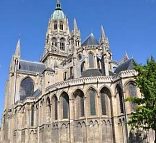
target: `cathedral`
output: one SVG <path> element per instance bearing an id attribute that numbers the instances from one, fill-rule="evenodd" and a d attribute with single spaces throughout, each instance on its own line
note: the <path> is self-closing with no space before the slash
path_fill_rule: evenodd
<path id="1" fill-rule="evenodd" d="M 122 61 L 118 62 L 113 60 L 108 38 L 105 33 L 103 26 L 101 26 L 101 33 L 100 40 L 97 40 L 92 32 L 84 41 L 81 41 L 81 34 L 75 18 L 73 21 L 73 30 L 70 31 L 68 20 L 63 11 L 60 1 L 56 1 L 56 6 L 49 20 L 45 40 L 45 45 L 42 57 L 40 61 L 34 62 L 22 59 L 20 51 L 20 39 L 17 43 L 16 49 L 11 61 L 8 78 L 6 85 L 4 110 L 2 118 L 0 137 L 0 142 L 3 143 L 128 143 L 130 136 L 130 128 L 127 123 L 129 117 L 135 106 L 129 102 L 125 102 L 125 99 L 130 96 L 140 96 L 140 93 L 135 83 L 135 77 L 137 74 L 134 69 L 133 62 L 135 61 L 125 56 Z"/>

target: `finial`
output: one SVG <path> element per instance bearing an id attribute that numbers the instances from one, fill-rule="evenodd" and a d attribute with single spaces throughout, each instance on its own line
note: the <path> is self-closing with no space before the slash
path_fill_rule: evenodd
<path id="1" fill-rule="evenodd" d="M 21 57 L 20 56 L 21 53 L 20 52 L 21 44 L 20 39 L 19 39 L 16 46 L 15 56 Z"/>
<path id="2" fill-rule="evenodd" d="M 61 5 L 60 0 L 57 0 L 56 5 L 56 10 L 61 10 Z"/>
<path id="3" fill-rule="evenodd" d="M 128 59 L 129 61 L 129 57 L 127 53 L 128 52 L 125 52 L 124 61 L 125 63 Z"/>
<path id="4" fill-rule="evenodd" d="M 78 30 L 77 22 L 75 18 L 74 19 L 74 30 Z"/>
<path id="5" fill-rule="evenodd" d="M 93 32 L 92 34 L 91 32 L 90 36 L 94 36 Z"/>
<path id="6" fill-rule="evenodd" d="M 103 26 L 101 24 L 101 39 L 105 39 L 106 36 L 105 33 Z"/>

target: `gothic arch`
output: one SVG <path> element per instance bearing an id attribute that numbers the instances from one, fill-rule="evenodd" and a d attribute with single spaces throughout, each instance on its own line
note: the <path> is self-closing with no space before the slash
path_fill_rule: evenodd
<path id="1" fill-rule="evenodd" d="M 100 101 L 101 105 L 101 114 L 104 115 L 111 116 L 111 93 L 109 89 L 105 87 L 103 87 L 100 91 L 100 99 L 101 103 Z"/>
<path id="2" fill-rule="evenodd" d="M 90 87 L 87 92 L 87 101 L 88 113 L 91 113 L 89 115 L 93 116 L 91 115 L 97 115 L 97 93 L 98 93 L 94 88 Z"/>
<path id="3" fill-rule="evenodd" d="M 63 37 L 61 38 L 60 39 L 60 50 L 65 51 L 65 41 L 66 41 L 64 37 Z"/>
<path id="4" fill-rule="evenodd" d="M 57 46 L 57 38 L 56 37 L 52 37 L 52 46 L 58 47 Z"/>
<path id="5" fill-rule="evenodd" d="M 135 81 L 129 81 L 129 82 L 127 82 L 126 86 L 125 86 L 125 93 L 126 93 L 126 97 L 137 97 L 137 86 L 136 86 L 136 82 Z M 132 102 L 126 102 L 126 106 L 128 106 L 127 104 L 129 104 L 129 107 L 127 107 L 127 109 L 128 111 L 134 111 L 135 110 L 135 107 L 136 106 L 135 103 L 132 103 Z M 131 109 L 129 110 L 129 108 Z"/>
<path id="6" fill-rule="evenodd" d="M 88 54 L 88 58 L 89 62 L 88 60 L 89 66 L 89 68 L 94 68 L 95 66 L 94 53 L 92 53 L 91 50 Z"/>
<path id="7" fill-rule="evenodd" d="M 90 89 L 94 89 L 98 94 L 98 91 L 94 85 L 90 85 L 90 86 L 83 90 L 86 98 L 87 98 L 88 94 L 88 90 Z"/>
<path id="8" fill-rule="evenodd" d="M 83 91 L 79 89 L 76 89 L 73 94 L 74 101 L 74 105 L 75 117 L 76 119 L 84 116 L 85 115 L 84 100 L 85 99 Z"/>
<path id="9" fill-rule="evenodd" d="M 123 95 L 123 91 L 120 85 L 118 84 L 117 84 L 115 89 L 116 93 L 117 100 L 119 113 L 124 113 L 124 104 Z"/>
<path id="10" fill-rule="evenodd" d="M 47 122 L 50 122 L 51 116 L 51 102 L 49 97 L 47 97 L 46 102 L 46 108 L 47 116 L 46 114 L 47 120 Z"/>
<path id="11" fill-rule="evenodd" d="M 58 99 L 56 95 L 54 94 L 52 97 L 52 112 L 53 110 L 52 115 L 53 119 L 56 120 L 58 119 Z"/>
<path id="12" fill-rule="evenodd" d="M 61 116 L 62 114 L 62 119 L 68 119 L 70 114 L 69 113 L 69 97 L 67 93 L 65 92 L 64 92 L 60 95 L 60 99 L 62 112 Z"/>
<path id="13" fill-rule="evenodd" d="M 20 88 L 20 100 L 23 100 L 28 97 L 33 95 L 34 91 L 34 82 L 32 78 L 28 76 L 26 77 L 22 80 L 21 79 Z"/>

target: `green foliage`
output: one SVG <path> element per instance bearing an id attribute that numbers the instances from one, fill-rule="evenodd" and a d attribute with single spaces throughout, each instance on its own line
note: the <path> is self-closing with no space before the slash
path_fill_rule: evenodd
<path id="1" fill-rule="evenodd" d="M 135 104 L 135 112 L 133 112 L 130 118 L 129 123 L 132 127 L 134 129 L 139 129 L 141 128 L 145 130 L 152 129 L 156 131 L 156 62 L 153 58 L 149 58 L 151 59 L 148 59 L 146 64 L 144 65 L 139 65 L 135 63 L 135 69 L 138 73 L 138 75 L 136 78 L 136 83 L 140 90 L 141 94 L 141 98 L 137 97 L 133 97 L 127 98 L 127 100 Z"/>

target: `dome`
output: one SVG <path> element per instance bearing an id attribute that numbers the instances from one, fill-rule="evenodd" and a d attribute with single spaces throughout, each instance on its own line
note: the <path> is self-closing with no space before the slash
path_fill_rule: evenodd
<path id="1" fill-rule="evenodd" d="M 55 9 L 54 13 L 52 15 L 52 19 L 57 20 L 64 19 L 65 17 L 64 12 L 60 9 Z"/>

